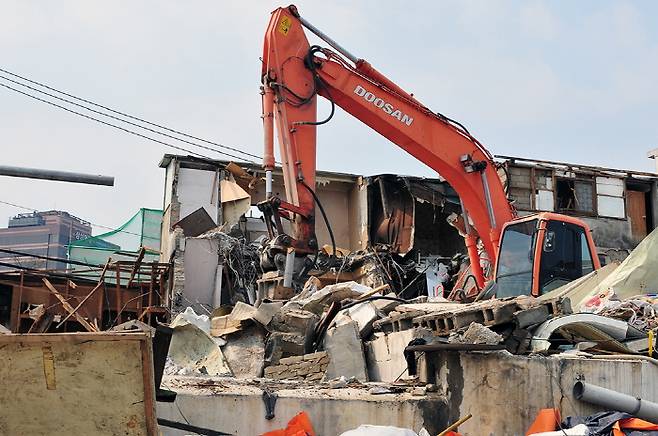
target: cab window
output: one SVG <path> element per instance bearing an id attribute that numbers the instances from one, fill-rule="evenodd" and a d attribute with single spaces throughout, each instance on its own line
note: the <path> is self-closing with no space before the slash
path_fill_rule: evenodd
<path id="1" fill-rule="evenodd" d="M 539 285 L 540 294 L 544 294 L 584 275 L 593 270 L 593 260 L 588 246 L 585 232 L 582 227 L 572 224 L 559 221 L 548 221 L 541 254 Z"/>
<path id="2" fill-rule="evenodd" d="M 532 279 L 537 219 L 507 226 L 502 237 L 499 254 L 496 278 L 497 287 L 496 296 L 500 298 L 522 295 L 530 295 L 532 288 Z"/>

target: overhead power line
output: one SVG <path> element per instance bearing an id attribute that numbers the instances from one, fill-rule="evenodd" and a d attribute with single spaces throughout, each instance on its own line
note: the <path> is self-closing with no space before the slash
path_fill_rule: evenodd
<path id="1" fill-rule="evenodd" d="M 100 123 L 102 124 L 125 132 L 160 144 L 181 151 L 207 159 L 212 159 L 212 158 L 185 148 L 174 145 L 131 130 L 96 118 L 76 111 L 55 103 L 30 94 L 12 87 L 6 84 L 0 83 L 1 86 L 36 100 L 69 112 Z"/>
<path id="2" fill-rule="evenodd" d="M 258 159 L 262 159 L 262 157 L 227 145 L 208 140 L 156 123 L 119 111 L 98 103 L 74 95 L 42 83 L 17 74 L 0 67 L 0 71 L 25 81 L 64 95 L 74 99 L 103 109 L 121 116 L 141 122 L 173 133 L 222 148 L 222 149 L 234 151 L 243 155 Z M 100 113 L 92 109 L 88 108 L 58 97 L 54 97 L 82 107 L 93 112 Z M 34 89 L 18 82 L 2 77 L 5 79 L 29 88 Z M 223 153 L 213 148 L 206 148 L 220 153 Z M 203 146 L 189 142 L 191 144 L 204 148 Z M 119 119 L 106 114 L 102 114 L 115 119 Z M 186 142 L 179 138 L 172 137 L 172 138 Z M 155 132 L 166 136 L 171 137 L 160 132 Z M 51 95 L 39 90 L 38 90 L 36 91 Z M 146 128 L 142 126 L 138 126 L 142 128 Z M 126 122 L 125 120 L 120 120 Z"/>
<path id="3" fill-rule="evenodd" d="M 224 152 L 183 139 L 146 127 L 140 125 L 96 110 L 72 101 L 49 93 L 0 75 L 0 79 L 6 80 L 13 83 L 39 93 L 46 95 L 50 97 L 84 109 L 89 111 L 142 129 L 176 140 L 204 149 L 237 159 L 246 159 L 232 154 Z M 79 115 L 83 115 L 70 109 L 69 111 Z M 9 89 L 15 90 L 15 89 L 2 84 Z M 24 93 L 29 96 L 34 97 L 30 94 Z M 65 109 L 62 106 L 54 105 L 56 106 Z M 46 102 L 48 101 L 40 100 Z"/>

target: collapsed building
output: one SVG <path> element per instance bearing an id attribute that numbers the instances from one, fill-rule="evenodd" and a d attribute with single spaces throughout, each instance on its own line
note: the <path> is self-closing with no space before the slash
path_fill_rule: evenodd
<path id="1" fill-rule="evenodd" d="M 206 357 L 189 360 L 174 353 L 168 367 L 166 386 L 179 392 L 175 405 L 162 405 L 161 413 L 169 419 L 188 419 L 191 412 L 199 425 L 240 434 L 257 434 L 282 425 L 299 411 L 309 412 L 320 434 L 336 434 L 365 422 L 436 432 L 469 413 L 478 417 L 478 424 L 462 424 L 464 434 L 518 434 L 541 408 L 556 407 L 564 414 L 586 416 L 602 407 L 578 401 L 569 388 L 575 379 L 654 400 L 648 379 L 658 368 L 641 355 L 653 355 L 653 338 L 647 334 L 656 300 L 624 294 L 624 303 L 591 303 L 606 288 L 606 280 L 652 228 L 656 175 L 509 158 L 503 160 L 502 177 L 520 215 L 546 210 L 581 216 L 589 223 L 607 266 L 539 298 L 521 297 L 461 304 L 445 300 L 461 270 L 453 261 L 466 251 L 458 227 L 449 224 L 460 211 L 459 198 L 444 180 L 392 175 L 363 176 L 319 171 L 316 192 L 326 210 L 343 263 L 309 279 L 298 291 L 268 285 L 258 265 L 259 239 L 268 232 L 255 206 L 264 195 L 263 172 L 257 165 L 166 155 L 160 164 L 166 171 L 162 260 L 174 264 L 173 303 L 179 305 L 177 323 L 195 323 L 220 344 L 221 364 L 208 367 Z M 316 227 L 320 246 L 326 252 L 332 249 L 329 231 L 321 222 Z M 263 419 L 231 420 L 238 410 L 261 410 Z M 490 405 L 501 404 L 503 394 L 509 408 L 522 413 L 504 418 Z M 274 191 L 283 196 L 282 174 L 274 171 Z M 220 377 L 221 382 L 209 382 L 198 390 L 196 377 Z M 623 372 L 626 381 L 610 384 L 611 373 Z M 642 193 L 646 214 L 637 215 L 638 193 Z M 373 256 L 374 268 L 361 261 Z M 197 409 L 197 404 L 205 404 L 212 413 Z M 645 282 L 639 294 L 654 288 Z"/>
<path id="2" fill-rule="evenodd" d="M 385 245 L 388 251 L 413 262 L 414 266 L 405 269 L 415 277 L 415 271 L 434 271 L 435 276 L 439 274 L 437 260 L 448 263 L 452 257 L 464 252 L 463 238 L 447 221 L 448 217 L 459 210 L 459 198 L 444 180 L 383 174 L 369 177 L 342 173 L 318 172 L 317 193 L 327 213 L 337 247 L 348 252 L 356 252 L 377 245 Z M 197 303 L 210 306 L 217 275 L 225 277 L 226 273 L 217 271 L 223 268 L 221 256 L 208 256 L 208 251 L 217 252 L 218 242 L 208 242 L 209 238 L 199 237 L 203 233 L 221 224 L 226 234 L 239 234 L 249 245 L 268 232 L 256 209 L 256 205 L 264 196 L 264 175 L 260 167 L 243 163 L 239 165 L 226 161 L 212 161 L 186 156 L 165 155 L 160 165 L 165 171 L 164 223 L 162 229 L 162 247 L 161 261 L 174 261 L 176 271 L 174 287 L 178 292 L 183 292 L 188 305 Z M 329 246 L 331 241 L 327 227 L 319 224 L 316 231 L 320 247 Z M 282 174 L 279 170 L 274 175 L 274 192 L 284 193 Z M 186 230 L 186 220 L 197 224 L 203 212 L 205 224 Z M 426 286 L 426 280 L 416 279 L 417 284 Z"/>
<path id="3" fill-rule="evenodd" d="M 607 265 L 538 297 L 486 298 L 469 278 L 460 224 L 454 217 L 460 213 L 460 200 L 445 180 L 386 174 L 369 176 L 318 171 L 316 191 L 330 222 L 316 225 L 321 255 L 293 288 L 284 287 L 261 268 L 260 245 L 269 232 L 257 206 L 264 194 L 263 171 L 256 165 L 165 154 L 159 166 L 166 171 L 159 251 L 150 225 L 148 238 L 141 234 L 139 246 L 125 251 L 94 239 L 76 246 L 114 250 L 97 265 L 74 259 L 69 272 L 23 270 L 0 275 L 0 293 L 9 306 L 0 319 L 13 332 L 31 335 L 0 335 L 0 362 L 10 371 L 0 391 L 0 401 L 9 405 L 9 418 L 0 418 L 0 430 L 57 428 L 79 433 L 120 434 L 294 434 L 295 429 L 311 434 L 435 434 L 457 426 L 461 435 L 503 435 L 536 433 L 535 416 L 548 415 L 554 429 L 566 427 L 574 416 L 593 429 L 601 419 L 634 416 L 656 422 L 642 407 L 652 408 L 658 397 L 655 329 L 658 325 L 657 233 L 653 232 L 655 179 L 654 175 L 505 157 L 501 176 L 520 215 L 547 209 L 586 218 Z M 27 402 L 50 407 L 49 414 L 24 416 Z M 642 405 L 636 410 L 598 399 L 609 396 Z M 274 171 L 274 191 L 283 195 L 282 173 Z M 88 392 L 103 388 L 104 396 L 80 395 L 80 382 Z M 646 214 L 638 216 L 639 193 L 643 196 Z M 14 380 L 26 387 L 15 396 Z M 38 399 L 22 393 L 39 392 Z"/>

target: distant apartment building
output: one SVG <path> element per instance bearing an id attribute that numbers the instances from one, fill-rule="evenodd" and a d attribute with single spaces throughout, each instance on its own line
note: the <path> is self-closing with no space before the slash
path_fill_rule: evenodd
<path id="1" fill-rule="evenodd" d="M 53 257 L 65 259 L 67 255 L 67 247 L 69 243 L 91 236 L 91 224 L 64 211 L 49 211 L 20 214 L 9 219 L 8 228 L 0 228 L 0 248 L 10 250 L 42 256 Z M 0 252 L 0 270 L 16 269 L 5 264 L 17 265 L 22 267 L 53 270 L 66 268 L 66 262 L 61 262 Z"/>

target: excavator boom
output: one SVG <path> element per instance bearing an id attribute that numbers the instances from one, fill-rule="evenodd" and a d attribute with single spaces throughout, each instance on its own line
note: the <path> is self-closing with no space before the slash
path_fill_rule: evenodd
<path id="1" fill-rule="evenodd" d="M 515 218 L 515 211 L 508 200 L 491 154 L 459 123 L 432 111 L 371 66 L 368 62 L 353 55 L 301 17 L 294 5 L 273 11 L 265 37 L 262 72 L 263 96 L 263 118 L 265 126 L 265 168 L 269 175 L 274 165 L 274 124 L 277 131 L 283 170 L 287 202 L 271 199 L 271 191 L 267 194 L 270 203 L 275 205 L 273 214 L 289 218 L 293 223 L 292 237 L 278 243 L 287 250 L 288 259 L 294 250 L 299 255 L 316 251 L 314 197 L 316 162 L 316 128 L 329 120 L 318 121 L 316 103 L 318 94 L 331 102 L 331 115 L 337 105 L 441 175 L 458 193 L 462 203 L 465 227 L 465 239 L 473 273 L 480 287 L 484 284 L 485 278 L 481 268 L 477 244 L 479 238 L 490 261 L 496 260 L 502 226 Z M 305 28 L 324 40 L 334 50 L 310 45 L 305 33 Z"/>

